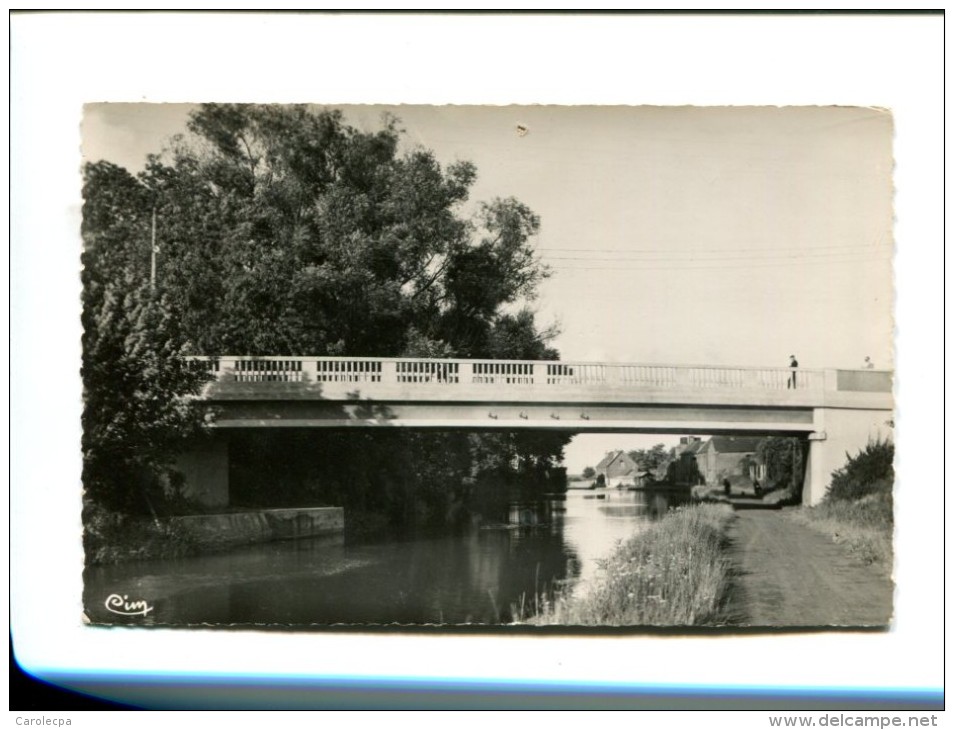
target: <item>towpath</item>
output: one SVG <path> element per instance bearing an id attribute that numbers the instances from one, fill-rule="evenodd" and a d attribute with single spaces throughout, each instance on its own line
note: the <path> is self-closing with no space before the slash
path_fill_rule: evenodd
<path id="1" fill-rule="evenodd" d="M 893 583 L 875 568 L 865 565 L 849 554 L 846 547 L 833 542 L 827 537 L 793 520 L 789 510 L 752 510 L 739 510 L 730 531 L 731 546 L 729 551 L 735 576 L 735 592 L 730 601 L 730 614 L 734 623 L 749 626 L 772 627 L 887 626 L 892 614 Z"/>

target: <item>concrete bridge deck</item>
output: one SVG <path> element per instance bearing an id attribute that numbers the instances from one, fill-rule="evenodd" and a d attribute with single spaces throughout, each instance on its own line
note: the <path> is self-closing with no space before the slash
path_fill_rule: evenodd
<path id="1" fill-rule="evenodd" d="M 199 397 L 210 406 L 210 423 L 221 433 L 240 428 L 372 428 L 387 427 L 492 430 L 557 430 L 574 433 L 611 432 L 702 434 L 796 435 L 810 441 L 808 501 L 819 501 L 833 469 L 840 467 L 846 451 L 853 453 L 890 432 L 893 412 L 892 371 L 867 370 L 725 367 L 538 361 L 460 360 L 456 359 L 223 356 L 192 359 L 215 376 Z"/>

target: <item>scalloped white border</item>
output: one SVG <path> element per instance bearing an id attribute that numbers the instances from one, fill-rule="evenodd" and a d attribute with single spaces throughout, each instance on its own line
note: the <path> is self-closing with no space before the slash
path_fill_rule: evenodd
<path id="1" fill-rule="evenodd" d="M 940 688 L 942 684 L 942 428 L 942 122 L 943 16 L 456 16 L 122 15 L 107 13 L 15 15 L 11 21 L 12 238 L 11 243 L 11 472 L 12 628 L 20 661 L 33 670 L 287 674 L 611 682 L 689 685 Z M 685 638 L 546 639 L 275 634 L 250 632 L 100 630 L 81 625 L 78 599 L 81 589 L 80 520 L 74 497 L 79 477 L 79 324 L 78 320 L 79 122 L 83 102 L 229 100 L 407 103 L 806 104 L 874 105 L 892 108 L 896 124 L 898 396 L 898 527 L 896 623 L 888 633 Z"/>

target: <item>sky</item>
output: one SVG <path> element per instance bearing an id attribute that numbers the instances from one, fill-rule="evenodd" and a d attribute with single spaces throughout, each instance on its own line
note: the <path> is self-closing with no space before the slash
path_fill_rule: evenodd
<path id="1" fill-rule="evenodd" d="M 343 106 L 347 119 L 361 129 L 376 129 L 385 110 L 401 118 L 406 145 L 431 148 L 442 163 L 470 159 L 479 169 L 470 204 L 496 197 L 516 196 L 542 217 L 536 245 L 540 259 L 553 270 L 534 305 L 542 322 L 561 326 L 555 343 L 565 360 L 657 363 L 784 366 L 793 352 L 803 367 L 859 367 L 867 355 L 880 367 L 892 367 L 891 116 L 883 110 L 839 107 L 585 107 Z M 184 132 L 189 105 L 88 105 L 83 128 L 85 158 L 111 160 L 134 171 L 174 133 Z"/>
<path id="2" fill-rule="evenodd" d="M 340 106 L 350 124 L 369 132 L 379 128 L 385 111 L 399 117 L 405 148 L 431 148 L 442 164 L 470 159 L 479 173 L 462 214 L 495 197 L 517 197 L 542 218 L 535 245 L 540 261 L 552 270 L 532 305 L 542 326 L 557 325 L 560 333 L 553 342 L 563 360 L 784 367 L 793 353 L 803 368 L 861 367 L 866 355 L 879 367 L 892 367 L 892 118 L 885 110 L 860 107 L 464 106 L 344 106 Z M 86 106 L 82 130 L 84 159 L 107 159 L 135 172 L 142 168 L 147 154 L 159 152 L 173 134 L 183 133 L 192 104 L 95 104 Z M 595 435 L 577 438 L 567 450 L 567 467 L 575 473 L 613 448 L 641 448 L 678 439 L 653 435 Z"/>

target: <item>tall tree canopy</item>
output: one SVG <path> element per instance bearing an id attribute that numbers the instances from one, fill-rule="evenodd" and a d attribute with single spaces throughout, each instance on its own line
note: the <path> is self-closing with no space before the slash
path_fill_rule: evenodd
<path id="1" fill-rule="evenodd" d="M 397 119 L 388 116 L 378 132 L 362 132 L 346 124 L 340 112 L 296 106 L 204 105 L 190 117 L 191 139 L 179 138 L 165 156 L 153 156 L 140 178 L 155 195 L 162 246 L 159 268 L 161 289 L 171 295 L 198 349 L 204 353 L 331 354 L 398 356 L 428 341 L 450 356 L 490 356 L 502 306 L 532 296 L 547 271 L 535 258 L 531 242 L 540 221 L 525 205 L 509 197 L 481 204 L 470 219 L 460 215 L 477 172 L 470 162 L 457 162 L 442 168 L 431 152 L 420 148 L 402 151 Z"/>
<path id="2" fill-rule="evenodd" d="M 650 449 L 639 449 L 628 451 L 628 455 L 640 466 L 650 471 L 654 471 L 667 462 L 670 457 L 669 451 L 664 444 L 660 443 L 655 445 Z"/>

